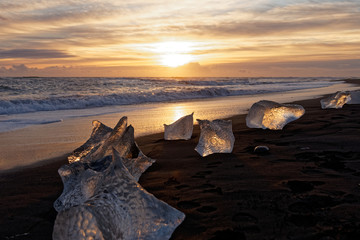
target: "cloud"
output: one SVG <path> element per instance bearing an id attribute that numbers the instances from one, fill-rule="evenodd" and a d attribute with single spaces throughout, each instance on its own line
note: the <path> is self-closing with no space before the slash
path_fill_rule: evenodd
<path id="1" fill-rule="evenodd" d="M 44 59 L 51 58 L 65 58 L 74 57 L 75 55 L 68 54 L 58 50 L 46 49 L 13 49 L 11 50 L 0 50 L 0 58 L 24 58 L 35 59 L 39 59 L 46 58 Z"/>
<path id="2" fill-rule="evenodd" d="M 244 14 L 241 9 L 237 9 L 230 13 L 225 17 L 218 19 L 215 23 L 212 21 L 200 21 L 183 26 L 183 31 L 198 33 L 208 36 L 217 37 L 217 36 L 224 37 L 264 37 L 273 36 L 282 37 L 285 33 L 287 37 L 307 33 L 318 36 L 321 32 L 325 38 L 328 33 L 342 32 L 346 35 L 345 31 L 358 29 L 358 24 L 360 21 L 360 3 L 350 3 L 342 2 L 341 4 L 337 3 L 298 4 L 283 6 L 276 6 L 264 12 L 257 12 L 255 11 Z M 170 30 L 172 26 L 168 26 Z"/>
<path id="3" fill-rule="evenodd" d="M 210 21 L 200 21 L 192 22 L 186 25 L 167 25 L 165 31 L 180 31 L 198 33 L 203 35 L 214 36 L 242 37 L 265 36 L 273 35 L 282 36 L 283 34 L 292 35 L 296 33 L 309 32 L 313 34 L 332 32 L 340 32 L 357 29 L 360 21 L 360 3 L 342 3 L 342 5 L 338 4 L 299 5 L 274 8 L 266 12 L 261 13 L 253 12 L 247 13 L 245 17 L 240 17 L 244 14 L 239 10 L 229 13 L 228 17 L 219 19 L 214 24 L 214 20 Z"/>
<path id="4" fill-rule="evenodd" d="M 20 76 L 27 75 L 30 71 L 31 73 L 29 74 L 31 74 L 38 70 L 37 68 L 30 68 L 28 67 L 24 64 L 19 64 L 17 65 L 12 65 L 12 66 L 7 68 L 5 67 L 0 67 L 0 74 L 4 76 Z"/>
<path id="5" fill-rule="evenodd" d="M 270 77 L 287 77 L 291 76 L 298 77 L 324 77 L 329 76 L 343 78 L 341 77 L 360 76 L 360 59 L 346 59 L 342 60 L 303 61 L 285 61 L 273 62 L 259 61 L 239 63 L 233 63 L 215 64 L 203 66 L 196 62 L 175 68 L 171 68 L 160 66 L 113 66 L 109 67 L 93 66 L 61 66 L 55 65 L 43 68 L 39 68 L 29 67 L 23 64 L 15 65 L 8 67 L 0 67 L 0 76 L 51 76 L 64 77 L 68 76 L 87 77 L 150 77 L 154 76 L 159 77 L 222 77 L 226 76 L 233 77 L 259 77 L 263 76 Z"/>
<path id="6" fill-rule="evenodd" d="M 133 46 L 137 45 L 176 40 L 204 42 L 204 46 L 194 50 L 191 54 L 196 55 L 196 60 L 202 65 L 209 64 L 259 60 L 273 62 L 281 60 L 290 62 L 298 60 L 355 59 L 359 52 L 360 40 L 360 4 L 358 0 L 337 1 L 333 0 L 322 1 L 316 0 L 283 1 L 267 0 L 224 0 L 220 2 L 212 0 L 195 1 L 187 0 L 182 1 L 172 0 L 140 0 L 124 1 L 102 0 L 56 0 L 52 1 L 34 0 L 1 0 L 0 5 L 1 12 L 0 19 L 0 64 L 17 65 L 24 62 L 42 69 L 50 65 L 62 65 L 87 66 L 92 65 L 113 66 L 151 64 L 159 57 Z"/>
<path id="7" fill-rule="evenodd" d="M 75 25 L 83 23 L 96 23 L 103 19 L 113 18 L 115 14 L 119 14 L 126 15 L 127 9 L 117 5 L 112 1 L 96 1 L 92 0 L 86 1 L 57 0 L 51 1 L 26 1 L 20 0 L 15 4 L 6 4 L 0 2 L 0 9 L 2 9 L 6 17 L 12 20 L 9 26 L 18 27 L 22 27 L 18 25 L 26 24 L 49 26 L 55 23 L 58 25 L 62 25 L 66 24 Z"/>
<path id="8" fill-rule="evenodd" d="M 269 63 L 270 66 L 281 68 L 289 68 L 289 67 L 306 69 L 307 68 L 313 68 L 313 67 L 325 69 L 333 69 L 331 70 L 337 69 L 341 70 L 352 69 L 360 69 L 360 59 L 345 59 L 343 60 L 337 60 L 317 61 L 310 61 L 290 62 L 283 62 Z"/>
<path id="9" fill-rule="evenodd" d="M 25 25 L 42 26 L 42 29 L 56 31 L 72 30 L 76 27 L 86 27 L 89 31 L 87 36 L 91 37 L 94 29 L 98 31 L 106 30 L 107 36 L 112 32 L 116 35 L 131 36 L 156 35 L 160 33 L 166 35 L 180 33 L 199 35 L 205 35 L 209 34 L 214 37 L 219 34 L 238 36 L 257 36 L 261 35 L 290 33 L 299 31 L 314 30 L 323 28 L 342 29 L 357 28 L 360 17 L 359 11 L 360 3 L 351 1 L 329 2 L 299 1 L 303 3 L 280 4 L 276 1 L 224 1 L 220 3 L 215 1 L 202 1 L 190 3 L 186 1 L 136 1 L 132 3 L 126 3 L 110 1 L 71 1 L 59 0 L 49 2 L 32 1 L 34 6 L 24 3 L 27 9 L 2 17 L 11 18 L 10 26 L 23 30 Z M 62 35 L 54 33 L 58 36 Z"/>
<path id="10" fill-rule="evenodd" d="M 323 77 L 341 77 L 360 76 L 360 59 L 345 59 L 343 60 L 329 60 L 307 61 L 296 60 L 290 61 L 282 61 L 274 62 L 260 61 L 237 63 L 216 64 L 211 66 L 212 72 L 215 73 L 227 72 L 229 76 L 244 76 L 269 77 L 267 76 L 276 77 L 316 77 L 314 76 Z"/>
<path id="11" fill-rule="evenodd" d="M 13 65 L 10 69 L 11 71 L 18 72 L 22 72 L 27 71 L 31 68 L 29 68 L 25 65 L 23 64 L 19 64 L 21 65 Z"/>

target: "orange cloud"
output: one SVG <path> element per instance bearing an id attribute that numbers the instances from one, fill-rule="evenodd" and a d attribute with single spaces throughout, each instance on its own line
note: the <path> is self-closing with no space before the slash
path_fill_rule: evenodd
<path id="1" fill-rule="evenodd" d="M 130 2 L 124 1 L 96 0 L 83 1 L 63 0 L 46 1 L 26 0 L 0 1 L 2 11 L 0 17 L 0 64 L 3 68 L 2 75 L 9 73 L 6 69 L 13 69 L 11 75 L 17 70 L 10 66 L 25 64 L 30 68 L 43 70 L 53 66 L 67 66 L 66 74 L 80 75 L 88 73 L 78 69 L 102 69 L 101 74 L 107 74 L 106 69 L 121 69 L 120 74 L 139 74 L 134 68 L 142 68 L 141 73 L 155 74 L 203 74 L 199 68 L 185 68 L 170 69 L 161 67 L 161 58 L 167 54 L 150 51 L 138 46 L 149 46 L 163 42 L 176 41 L 194 43 L 195 47 L 188 53 L 190 57 L 184 62 L 195 61 L 203 67 L 212 66 L 249 65 L 254 72 L 257 61 L 271 65 L 280 62 L 286 63 L 309 62 L 318 66 L 317 72 L 326 71 L 322 63 L 336 60 L 351 61 L 360 55 L 360 31 L 359 27 L 360 17 L 360 1 L 318 1 L 304 0 L 300 1 L 226 0 L 219 2 L 210 0 L 198 1 L 152 0 L 148 1 L 136 0 Z M 211 67 L 211 74 L 228 74 L 220 67 Z M 258 73 L 265 74 L 275 74 L 275 68 L 269 66 L 267 73 L 259 66 Z M 250 70 L 228 70 L 233 74 L 242 74 Z M 302 64 L 303 72 L 309 71 Z M 153 70 L 160 69 L 162 73 Z"/>

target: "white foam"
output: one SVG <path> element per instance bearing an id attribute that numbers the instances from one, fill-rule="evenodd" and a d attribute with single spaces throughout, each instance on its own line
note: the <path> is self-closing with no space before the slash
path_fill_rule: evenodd
<path id="1" fill-rule="evenodd" d="M 330 79 L 288 78 L 207 78 L 183 79 L 139 78 L 130 79 L 126 78 L 42 78 L 27 79 L 7 78 L 0 78 L 0 115 L 7 115 L 34 112 L 79 109 L 85 109 L 97 107 L 138 104 L 150 102 L 162 102 L 230 96 L 249 95 L 256 94 L 325 87 L 334 84 Z"/>

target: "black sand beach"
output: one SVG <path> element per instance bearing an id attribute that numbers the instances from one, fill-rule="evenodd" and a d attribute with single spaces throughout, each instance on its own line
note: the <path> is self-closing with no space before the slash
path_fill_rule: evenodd
<path id="1" fill-rule="evenodd" d="M 295 102 L 304 106 L 306 112 L 303 117 L 285 126 L 284 130 L 278 131 L 246 128 L 244 114 L 232 117 L 235 140 L 234 151 L 230 154 L 214 154 L 203 158 L 194 150 L 199 138 L 199 127 L 195 126 L 193 136 L 190 141 L 164 141 L 162 133 L 138 138 L 137 142 L 141 150 L 156 161 L 141 177 L 139 183 L 150 193 L 186 214 L 185 221 L 174 231 L 172 239 L 360 239 L 360 105 L 346 105 L 341 109 L 321 109 L 319 99 Z M 0 175 L 0 239 L 51 239 L 52 230 L 56 214 L 52 204 L 62 191 L 62 183 L 56 169 L 67 162 L 65 155 L 42 165 Z M 259 145 L 267 145 L 271 150 L 265 154 L 255 154 L 252 149 Z"/>

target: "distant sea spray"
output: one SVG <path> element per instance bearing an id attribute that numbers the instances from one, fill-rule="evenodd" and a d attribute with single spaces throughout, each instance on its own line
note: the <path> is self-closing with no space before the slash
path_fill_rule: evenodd
<path id="1" fill-rule="evenodd" d="M 333 78 L 78 78 L 26 77 L 20 78 L 10 77 L 0 79 L 0 115 L 6 115 L 44 111 L 50 111 L 74 109 L 83 109 L 116 105 L 129 105 L 146 103 L 151 102 L 166 102 L 195 99 L 211 98 L 229 96 L 248 95 L 304 89 L 324 87 L 334 84 Z"/>

